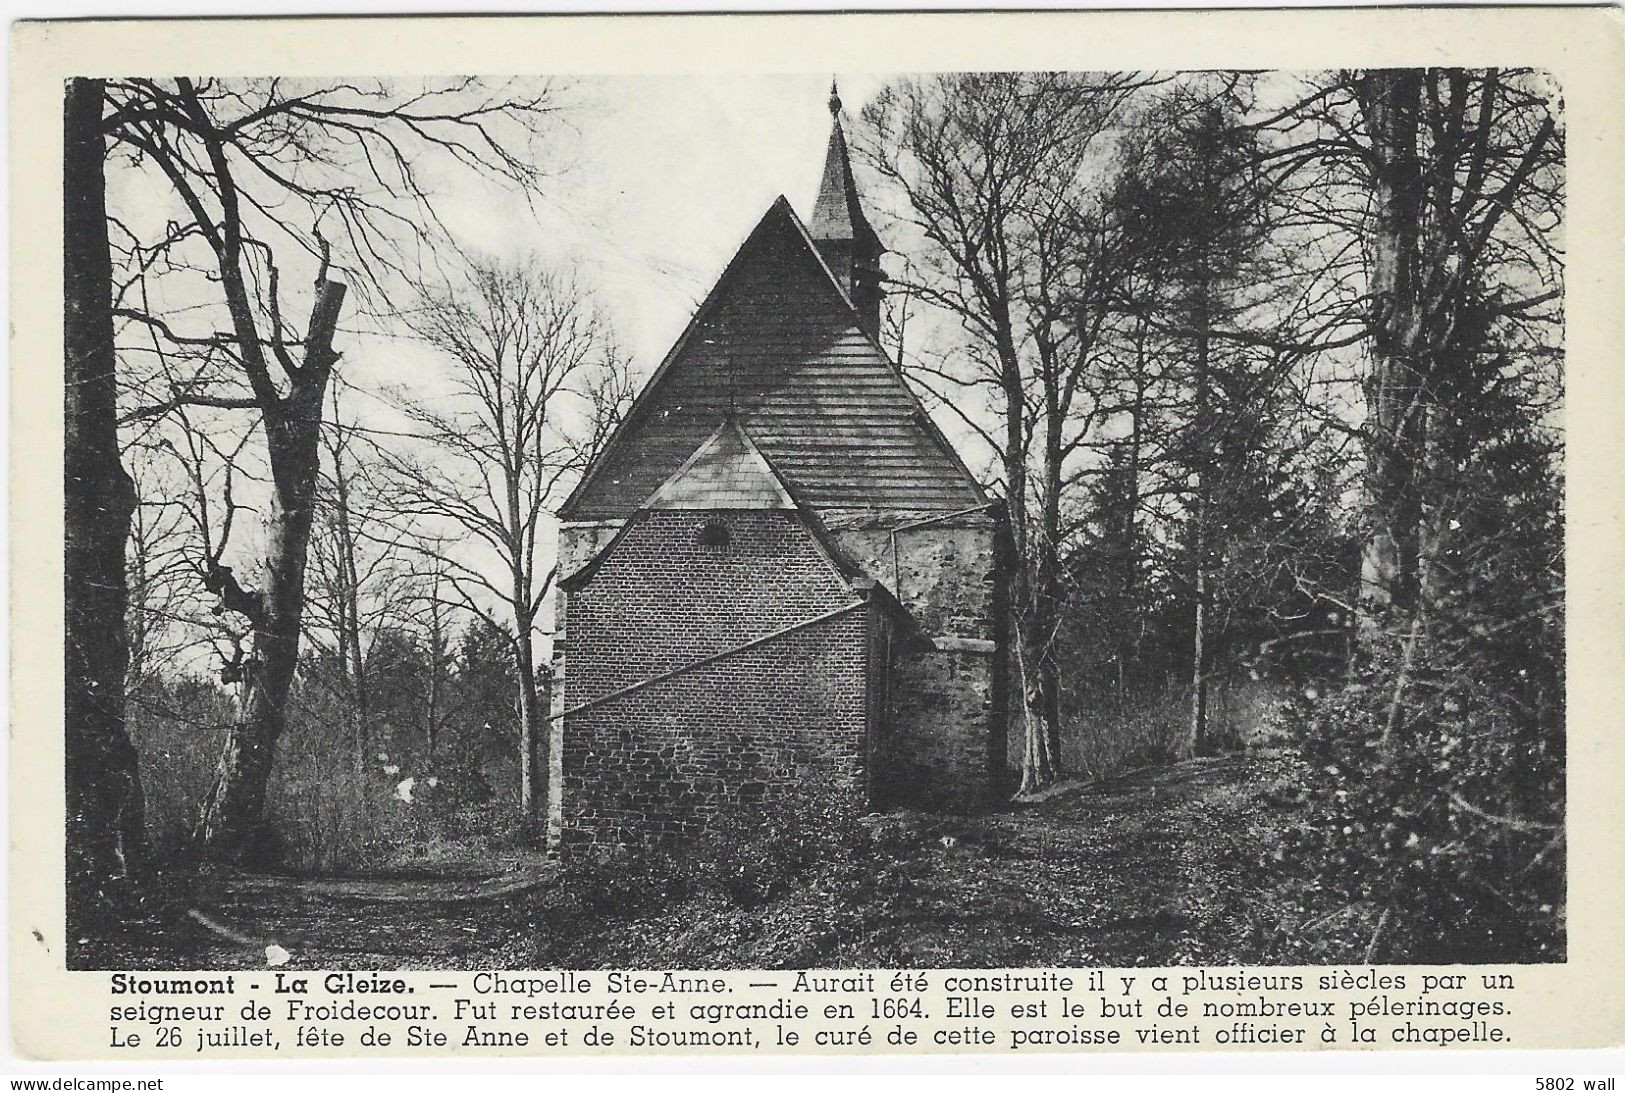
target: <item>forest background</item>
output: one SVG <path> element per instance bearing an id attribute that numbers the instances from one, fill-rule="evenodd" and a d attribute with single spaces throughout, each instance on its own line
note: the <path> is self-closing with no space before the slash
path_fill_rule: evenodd
<path id="1" fill-rule="evenodd" d="M 1539 71 L 1433 69 L 1277 74 L 962 74 L 842 80 L 870 212 L 891 249 L 884 342 L 991 489 L 1008 500 L 1020 563 L 1016 601 L 1030 710 L 1023 788 L 1098 779 L 1240 748 L 1285 749 L 1295 761 L 1274 792 L 1289 807 L 1271 855 L 1360 937 L 1415 955 L 1561 954 L 1563 908 L 1562 109 L 1557 87 Z M 822 82 L 130 80 L 78 81 L 68 90 L 70 840 L 78 907 L 100 908 L 157 866 L 208 860 L 324 872 L 387 871 L 534 854 L 544 787 L 551 509 L 575 481 L 744 228 L 732 223 L 815 169 L 825 125 Z"/>

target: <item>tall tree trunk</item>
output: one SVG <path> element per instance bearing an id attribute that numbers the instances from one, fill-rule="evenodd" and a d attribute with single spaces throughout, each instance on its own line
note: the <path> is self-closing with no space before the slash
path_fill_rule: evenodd
<path id="1" fill-rule="evenodd" d="M 252 656 L 241 669 L 243 686 L 238 718 L 229 731 L 213 787 L 204 807 L 199 833 L 208 859 L 230 863 L 241 859 L 251 833 L 261 820 L 277 741 L 285 727 L 288 697 L 296 670 L 305 596 L 305 570 L 316 498 L 323 399 L 333 360 L 332 342 L 346 287 L 325 280 L 320 287 L 305 342 L 304 361 L 288 396 L 275 406 L 261 408 L 272 472 L 271 502 L 267 513 L 261 589 L 252 593 L 238 587 L 229 570 L 218 567 L 208 576 L 226 608 L 246 614 L 252 625 Z"/>
<path id="2" fill-rule="evenodd" d="M 1027 477 L 1023 379 L 1013 337 L 1008 331 L 1008 316 L 1004 315 L 999 325 L 997 347 L 1001 362 L 1001 383 L 1004 402 L 1004 448 L 1003 459 L 1008 495 L 1007 501 L 1018 571 L 1024 582 L 1029 566 L 1027 511 Z M 1023 598 L 1016 600 L 1024 613 L 1028 606 Z"/>
<path id="3" fill-rule="evenodd" d="M 521 619 L 514 644 L 517 670 L 520 723 L 520 776 L 521 807 L 525 817 L 535 817 L 545 805 L 547 798 L 545 783 L 547 762 L 543 755 L 549 743 L 544 711 L 540 709 L 533 655 L 533 644 L 528 620 Z"/>
<path id="4" fill-rule="evenodd" d="M 1190 708 L 1190 735 L 1193 754 L 1202 755 L 1208 750 L 1208 669 L 1209 652 L 1207 648 L 1207 603 L 1209 594 L 1206 564 L 1202 561 L 1201 552 L 1204 548 L 1202 524 L 1204 517 L 1199 513 L 1195 518 L 1195 557 L 1193 578 L 1194 615 L 1192 629 L 1192 678 Z M 1202 504 L 1200 497 L 1197 502 L 1199 510 Z"/>
<path id="5" fill-rule="evenodd" d="M 1126 545 L 1121 583 L 1122 601 L 1129 615 L 1128 625 L 1119 637 L 1119 698 L 1126 698 L 1128 665 L 1138 662 L 1140 635 L 1139 605 L 1137 600 L 1139 569 L 1138 509 L 1141 502 L 1141 474 L 1145 404 L 1147 384 L 1145 377 L 1144 327 L 1142 323 L 1136 342 L 1135 392 L 1131 410 L 1128 465 L 1126 469 L 1127 489 L 1124 505 L 1124 536 Z"/>
<path id="6" fill-rule="evenodd" d="M 242 855 L 251 832 L 261 819 L 277 741 L 285 728 L 287 702 L 297 664 L 297 644 L 302 614 L 304 565 L 311 521 L 310 507 L 276 490 L 268 517 L 261 597 L 263 604 L 254 623 L 252 658 L 244 665 L 238 718 L 230 728 L 213 787 L 205 805 L 200 833 L 210 859 L 233 862 Z M 316 455 L 311 451 L 313 486 Z"/>
<path id="7" fill-rule="evenodd" d="M 1061 755 L 1060 722 L 1059 626 L 1061 597 L 1059 571 L 1061 524 L 1060 496 L 1062 487 L 1062 434 L 1064 423 L 1055 368 L 1052 361 L 1045 369 L 1046 426 L 1043 441 L 1043 506 L 1041 516 L 1041 541 L 1038 547 L 1036 588 L 1034 598 L 1034 626 L 1038 633 L 1038 681 L 1039 708 L 1045 723 L 1051 762 L 1058 767 Z"/>
<path id="8" fill-rule="evenodd" d="M 1050 739 L 1050 761 L 1058 766 L 1061 761 L 1061 667 L 1059 663 L 1059 613 L 1061 609 L 1061 422 L 1055 401 L 1051 401 L 1050 420 L 1043 439 L 1043 492 L 1042 541 L 1038 546 L 1038 579 L 1033 601 L 1033 627 L 1038 633 L 1038 706 Z"/>
<path id="9" fill-rule="evenodd" d="M 1421 406 L 1427 362 L 1422 358 L 1418 265 L 1419 233 L 1425 189 L 1417 151 L 1417 129 L 1423 76 L 1420 70 L 1377 70 L 1362 76 L 1359 98 L 1373 150 L 1373 214 L 1368 246 L 1371 340 L 1371 364 L 1365 387 L 1367 404 L 1366 488 L 1369 525 L 1362 553 L 1361 580 L 1362 629 L 1368 630 L 1385 607 L 1405 613 L 1416 603 L 1421 506 L 1416 487 L 1416 475 L 1424 444 L 1425 415 Z"/>
<path id="10" fill-rule="evenodd" d="M 515 627 L 514 648 L 520 719 L 520 770 L 521 809 L 524 817 L 531 820 L 546 811 L 548 797 L 545 784 L 549 765 L 541 753 L 550 743 L 545 711 L 541 708 L 537 689 L 533 638 L 534 614 L 531 604 L 532 581 L 526 544 L 524 512 L 520 497 L 522 472 L 517 461 L 506 472 L 506 497 L 508 524 L 514 545 L 511 566 L 511 593 Z M 519 422 L 515 420 L 513 436 L 523 435 Z M 514 414 L 523 413 L 521 400 L 516 400 Z"/>
<path id="11" fill-rule="evenodd" d="M 431 764 L 435 757 L 439 727 L 442 666 L 445 660 L 445 639 L 439 605 L 437 601 L 429 606 L 429 651 L 430 655 L 428 684 L 426 700 L 425 741 L 426 752 Z M 439 589 L 438 582 L 433 589 L 433 595 L 438 601 Z"/>
<path id="12" fill-rule="evenodd" d="M 1052 731 L 1044 712 L 1047 702 L 1041 683 L 1042 647 L 1048 636 L 1043 633 L 1028 515 L 1024 385 L 1007 306 L 995 300 L 989 305 L 996 331 L 996 347 L 1001 364 L 1005 440 L 1003 456 L 1014 561 L 1010 584 L 1011 603 L 1015 606 L 1016 620 L 1011 636 L 1016 645 L 1017 686 L 1022 702 L 1024 743 L 1020 793 L 1031 792 L 1049 784 L 1054 778 Z"/>
<path id="13" fill-rule="evenodd" d="M 89 910 L 88 903 L 107 897 L 111 882 L 144 869 L 144 806 L 136 752 L 126 729 L 124 692 L 128 665 L 126 545 L 135 498 L 133 483 L 121 465 L 117 431 L 117 390 L 112 309 L 113 291 L 105 205 L 105 144 L 101 128 L 104 83 L 95 79 L 75 79 L 69 82 L 64 105 L 64 322 L 65 390 L 64 525 L 66 848 L 70 922 Z"/>
<path id="14" fill-rule="evenodd" d="M 1192 676 L 1190 706 L 1190 737 L 1193 754 L 1204 755 L 1209 747 L 1208 705 L 1209 687 L 1208 610 L 1211 593 L 1209 570 L 1209 495 L 1214 446 L 1209 438 L 1212 395 L 1210 326 L 1212 321 L 1211 280 L 1204 245 L 1198 273 L 1194 348 L 1195 396 L 1192 409 L 1194 442 L 1196 446 L 1191 521 L 1191 581 L 1193 600 L 1192 645 Z"/>
<path id="15" fill-rule="evenodd" d="M 338 563 L 341 599 L 340 610 L 340 658 L 351 690 L 352 726 L 358 768 L 365 769 L 371 749 L 370 728 L 370 698 L 366 667 L 362 647 L 358 566 L 356 562 L 356 541 L 351 519 L 347 473 L 343 463 L 343 443 L 332 448 L 338 540 Z"/>
<path id="16" fill-rule="evenodd" d="M 1023 760 L 1018 794 L 1031 794 L 1051 784 L 1055 777 L 1054 762 L 1049 743 L 1049 734 L 1037 708 L 1037 687 L 1028 683 L 1034 678 L 1029 673 L 1024 647 L 1026 643 L 1020 633 L 1021 627 L 1019 621 L 1016 627 L 1015 656 L 1023 725 Z"/>

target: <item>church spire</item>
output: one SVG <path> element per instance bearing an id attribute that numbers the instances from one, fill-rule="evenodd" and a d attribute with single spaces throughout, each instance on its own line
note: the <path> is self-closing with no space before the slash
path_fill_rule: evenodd
<path id="1" fill-rule="evenodd" d="M 832 120 L 824 167 L 809 226 L 810 235 L 871 333 L 878 333 L 881 297 L 879 260 L 885 249 L 865 216 L 851 167 L 850 157 L 841 122 L 842 105 L 836 82 L 832 80 L 828 104 Z"/>

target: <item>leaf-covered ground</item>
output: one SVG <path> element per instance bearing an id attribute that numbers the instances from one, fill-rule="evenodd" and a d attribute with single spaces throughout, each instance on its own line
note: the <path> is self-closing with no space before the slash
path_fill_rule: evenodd
<path id="1" fill-rule="evenodd" d="M 578 966 L 796 967 L 825 964 L 932 967 L 1067 966 L 1242 962 L 1267 958 L 1279 935 L 1255 914 L 1275 882 L 1264 867 L 1283 817 L 1270 802 L 1269 786 L 1286 761 L 1273 755 L 1254 754 L 1195 760 L 1061 793 L 1042 801 L 983 818 L 929 824 L 915 875 L 896 887 L 856 903 L 814 888 L 748 911 L 716 898 L 596 929 L 579 929 L 540 948 L 545 963 Z"/>
<path id="2" fill-rule="evenodd" d="M 239 968 L 266 967 L 266 945 L 287 951 L 289 968 L 691 967 L 1132 965 L 1281 960 L 1279 929 L 1260 913 L 1272 900 L 1268 851 L 1285 821 L 1267 790 L 1288 760 L 1276 754 L 1257 752 L 1189 761 L 1053 794 L 1042 801 L 966 821 L 913 816 L 914 847 L 896 877 L 860 895 L 814 884 L 747 910 L 713 893 L 634 915 L 572 913 L 559 899 L 551 869 L 540 863 L 511 867 L 498 876 L 305 881 L 245 877 L 198 890 L 185 909 L 135 924 L 114 946 L 81 949 L 75 966 Z"/>

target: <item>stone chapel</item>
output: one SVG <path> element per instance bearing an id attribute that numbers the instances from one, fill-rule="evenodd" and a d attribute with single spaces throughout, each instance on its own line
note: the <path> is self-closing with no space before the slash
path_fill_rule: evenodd
<path id="1" fill-rule="evenodd" d="M 1004 506 L 984 492 L 879 344 L 884 246 L 863 212 L 832 87 L 832 127 L 817 196 L 807 222 L 780 196 L 751 231 L 561 511 L 552 726 L 552 816 L 565 848 L 679 840 L 725 827 L 733 817 L 812 791 L 846 794 L 862 809 L 906 806 L 955 812 L 980 808 L 1009 793 L 1007 709 L 1011 707 Z"/>

